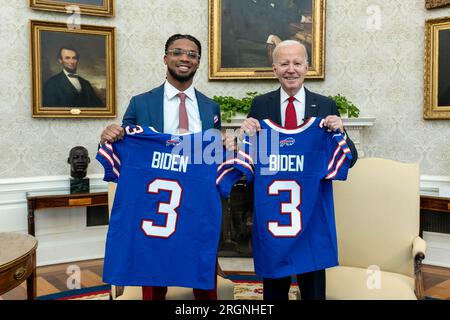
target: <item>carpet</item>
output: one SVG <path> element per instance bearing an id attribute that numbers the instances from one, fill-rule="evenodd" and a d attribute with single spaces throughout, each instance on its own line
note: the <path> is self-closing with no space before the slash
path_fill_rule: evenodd
<path id="1" fill-rule="evenodd" d="M 71 290 L 65 291 L 43 296 L 40 296 L 35 299 L 40 300 L 110 300 L 111 285 L 100 285 L 102 286 L 97 286 L 85 288 Z"/>
<path id="2" fill-rule="evenodd" d="M 254 274 L 227 274 L 227 278 L 235 283 L 234 290 L 234 300 L 263 300 L 263 289 L 262 278 Z M 291 286 L 289 292 L 289 300 L 299 300 L 300 294 L 296 278 L 292 276 L 291 282 Z"/>
<path id="3" fill-rule="evenodd" d="M 263 291 L 262 278 L 254 274 L 246 273 L 234 274 L 227 274 L 227 279 L 230 279 L 235 284 L 234 291 L 234 300 L 263 300 Z M 289 293 L 289 300 L 300 300 L 300 292 L 298 286 L 296 277 L 291 277 L 291 287 Z M 441 299 L 429 296 L 425 296 L 423 300 L 441 300 Z"/>

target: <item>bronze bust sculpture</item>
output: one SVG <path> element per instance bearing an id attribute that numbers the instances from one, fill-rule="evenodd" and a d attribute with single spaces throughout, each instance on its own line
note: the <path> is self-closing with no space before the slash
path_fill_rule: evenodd
<path id="1" fill-rule="evenodd" d="M 85 147 L 81 146 L 76 146 L 71 149 L 69 155 L 67 162 L 71 165 L 71 174 L 70 174 L 72 178 L 70 183 L 70 187 L 71 193 L 80 193 L 89 192 L 89 179 L 85 178 L 87 174 L 87 168 L 90 161 L 88 151 Z"/>

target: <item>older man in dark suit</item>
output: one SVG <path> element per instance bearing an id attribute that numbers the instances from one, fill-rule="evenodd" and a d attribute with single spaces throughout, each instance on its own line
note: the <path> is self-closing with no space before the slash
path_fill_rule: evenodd
<path id="1" fill-rule="evenodd" d="M 79 55 L 76 49 L 69 47 L 63 47 L 59 49 L 58 60 L 64 69 L 61 72 L 53 76 L 46 81 L 43 92 L 43 107 L 70 107 L 74 108 L 91 107 L 104 107 L 105 105 L 96 94 L 89 81 L 83 78 L 77 74 Z"/>

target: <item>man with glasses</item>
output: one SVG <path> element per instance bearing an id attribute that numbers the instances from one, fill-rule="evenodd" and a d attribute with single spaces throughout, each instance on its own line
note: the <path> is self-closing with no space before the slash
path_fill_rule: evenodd
<path id="1" fill-rule="evenodd" d="M 196 132 L 213 128 L 221 129 L 219 105 L 195 89 L 193 85 L 193 78 L 200 64 L 201 48 L 200 42 L 192 36 L 188 35 L 175 34 L 168 39 L 165 45 L 165 51 L 164 62 L 167 67 L 166 80 L 162 85 L 145 93 L 132 97 L 122 121 L 123 126 L 132 125 L 152 126 L 158 131 L 171 134 L 185 131 Z M 123 127 L 116 124 L 111 124 L 101 133 L 101 143 L 115 141 L 125 136 Z M 184 102 L 186 108 L 179 110 L 180 102 Z M 188 128 L 182 128 L 186 122 L 187 117 Z M 183 122 L 180 128 L 180 121 Z"/>
<path id="2" fill-rule="evenodd" d="M 352 154 L 352 160 L 350 167 L 354 165 L 357 159 L 357 151 L 353 143 L 349 138 L 346 133 L 335 102 L 329 98 L 307 90 L 304 86 L 305 77 L 308 71 L 308 57 L 306 47 L 295 40 L 286 40 L 277 45 L 273 53 L 273 70 L 279 81 L 281 87 L 276 90 L 257 97 L 253 101 L 247 118 L 241 125 L 241 131 L 251 135 L 262 129 L 259 120 L 269 119 L 285 129 L 296 129 L 303 124 L 305 119 L 312 117 L 319 117 L 324 119 L 323 125 L 331 131 L 339 131 L 343 133 L 347 144 Z M 333 235 L 335 235 L 334 216 L 329 221 L 324 220 L 304 226 L 303 232 L 308 231 L 307 235 L 312 234 L 319 239 L 325 239 L 317 252 L 311 249 L 311 259 L 316 262 L 312 266 L 305 261 L 301 261 L 301 267 L 293 261 L 290 257 L 286 257 L 281 265 L 271 261 L 265 261 L 266 265 L 278 271 L 284 268 L 283 273 L 286 269 L 286 265 L 292 266 L 292 270 L 309 270 L 296 275 L 301 294 L 302 300 L 324 300 L 326 296 L 326 268 L 336 265 L 337 261 L 330 262 L 334 257 Z M 263 300 L 287 300 L 291 281 L 291 273 L 281 277 L 263 277 Z M 274 241 L 271 245 L 285 245 L 280 237 L 266 238 L 261 237 L 259 241 Z M 227 139 L 227 148 L 232 149 L 233 143 L 232 139 Z M 326 199 L 322 199 L 320 206 L 325 206 Z M 319 214 L 319 209 L 315 209 L 315 215 Z M 326 259 L 319 260 L 326 253 Z M 310 239 L 309 246 L 314 241 Z"/>
<path id="3" fill-rule="evenodd" d="M 172 134 L 188 132 L 194 133 L 214 128 L 221 129 L 220 112 L 219 105 L 195 89 L 193 85 L 193 78 L 200 64 L 201 50 L 201 44 L 196 38 L 190 35 L 175 34 L 168 39 L 165 45 L 164 63 L 167 67 L 166 80 L 162 85 L 145 93 L 132 97 L 122 121 L 122 126 L 115 124 L 110 125 L 101 133 L 101 143 L 116 141 L 124 136 L 124 126 L 131 125 L 151 126 L 159 132 Z M 167 287 L 153 287 L 143 286 L 143 299 L 160 300 L 166 299 Z M 193 289 L 196 300 L 217 300 L 217 288 L 210 290 Z"/>

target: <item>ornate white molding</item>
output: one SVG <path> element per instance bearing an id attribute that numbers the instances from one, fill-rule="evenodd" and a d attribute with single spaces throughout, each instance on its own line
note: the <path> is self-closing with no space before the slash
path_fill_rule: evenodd
<path id="1" fill-rule="evenodd" d="M 375 122 L 376 118 L 372 117 L 366 117 L 362 118 L 342 118 L 345 127 L 364 127 L 373 126 Z"/>
<path id="2" fill-rule="evenodd" d="M 239 128 L 242 122 L 246 119 L 246 115 L 241 113 L 237 113 L 236 116 L 230 119 L 230 122 L 224 121 L 222 121 L 222 127 L 227 129 L 229 128 L 236 129 L 234 128 Z"/>
<path id="3" fill-rule="evenodd" d="M 364 145 L 365 139 L 364 128 L 373 126 L 375 122 L 375 118 L 342 118 L 344 126 L 349 136 L 354 143 L 356 148 L 358 152 L 358 157 L 361 158 L 365 157 Z"/>
<path id="4" fill-rule="evenodd" d="M 0 207 L 3 205 L 22 204 L 26 203 L 26 192 L 41 193 L 60 193 L 70 191 L 70 176 L 42 176 L 40 177 L 30 177 L 20 178 L 0 179 Z M 103 176 L 99 173 L 94 175 L 89 175 L 90 183 L 90 190 L 98 192 L 103 191 L 107 191 L 107 183 L 102 180 Z"/>
<path id="5" fill-rule="evenodd" d="M 420 186 L 421 195 L 435 196 L 450 197 L 450 176 L 441 176 L 421 175 L 420 180 Z"/>

